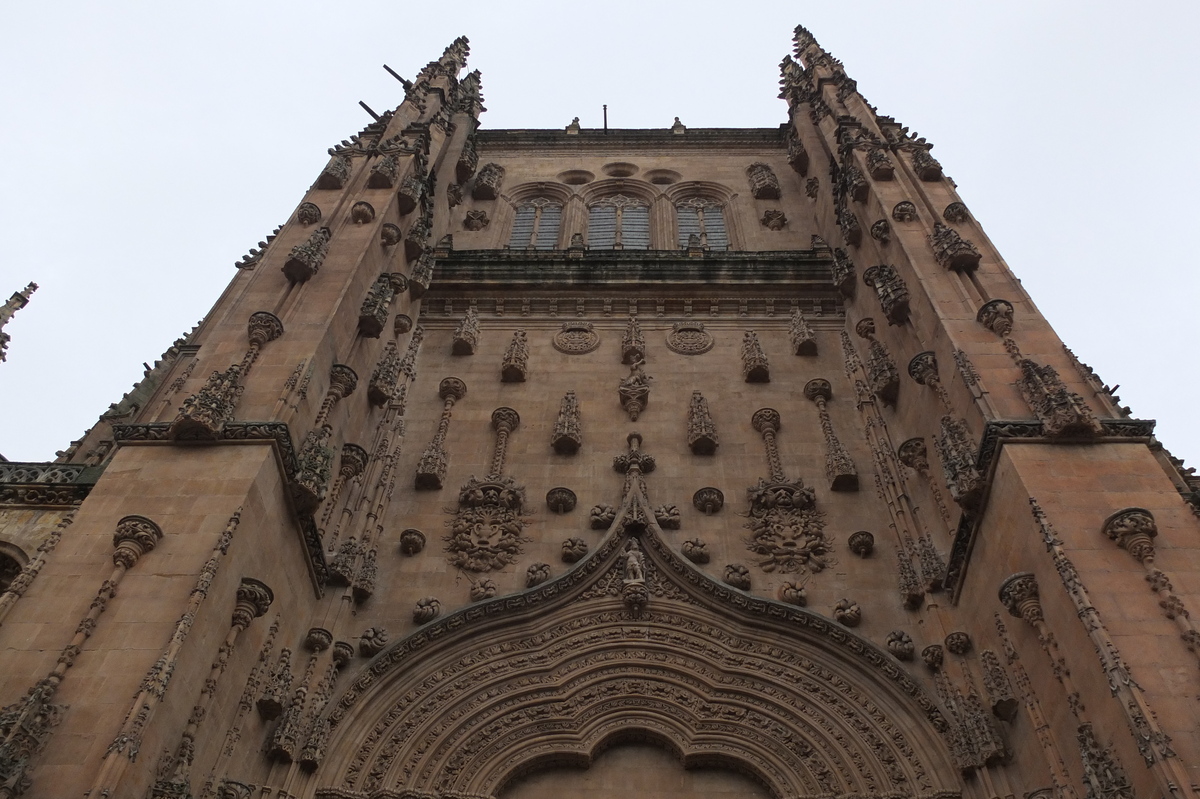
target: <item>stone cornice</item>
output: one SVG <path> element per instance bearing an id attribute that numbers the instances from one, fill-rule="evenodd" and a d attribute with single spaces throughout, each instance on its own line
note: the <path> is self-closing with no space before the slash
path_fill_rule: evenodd
<path id="1" fill-rule="evenodd" d="M 104 466 L 87 466 L 80 464 L 67 464 L 32 462 L 0 462 L 0 506 L 63 507 L 78 505 L 86 498 L 104 470 Z"/>
<path id="2" fill-rule="evenodd" d="M 768 148 L 785 149 L 785 124 L 775 128 L 691 128 L 677 134 L 670 129 L 582 129 L 576 134 L 557 129 L 520 129 L 480 130 L 476 135 L 477 145 L 481 152 L 533 148 L 541 150 L 611 149 L 630 150 L 668 148 L 673 151 L 695 149 L 743 149 L 762 150 Z"/>
<path id="3" fill-rule="evenodd" d="M 1120 419 L 1101 419 L 1103 432 L 1100 436 L 1081 438 L 1046 437 L 1041 422 L 1024 420 L 993 420 L 986 423 L 976 463 L 979 473 L 984 479 L 984 492 L 974 513 L 962 515 L 951 545 L 944 584 L 951 593 L 954 602 L 958 601 L 975 541 L 979 534 L 1001 448 L 1007 444 L 1082 444 L 1122 442 L 1127 443 L 1151 443 L 1155 424 L 1154 420 Z"/>

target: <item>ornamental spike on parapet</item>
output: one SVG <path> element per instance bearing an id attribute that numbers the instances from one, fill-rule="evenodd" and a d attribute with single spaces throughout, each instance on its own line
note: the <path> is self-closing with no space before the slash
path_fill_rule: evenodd
<path id="1" fill-rule="evenodd" d="M 16 311 L 24 307 L 28 302 L 31 295 L 39 286 L 31 281 L 24 289 L 11 295 L 9 299 L 0 309 L 0 362 L 6 360 L 5 352 L 10 336 L 3 332 L 3 327 L 12 318 Z"/>

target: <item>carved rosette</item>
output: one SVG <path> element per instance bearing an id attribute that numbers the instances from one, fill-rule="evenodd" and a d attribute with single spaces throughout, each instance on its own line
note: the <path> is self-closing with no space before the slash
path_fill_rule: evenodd
<path id="1" fill-rule="evenodd" d="M 900 378 L 898 369 L 884 345 L 875 338 L 875 326 L 873 320 L 869 319 L 860 320 L 855 329 L 857 334 L 869 342 L 866 369 L 869 384 L 873 394 L 887 405 L 894 405 L 898 395 Z"/>
<path id="2" fill-rule="evenodd" d="M 241 375 L 241 366 L 235 363 L 223 372 L 214 370 L 200 391 L 184 400 L 178 415 L 171 425 L 168 434 L 173 440 L 216 440 L 227 422 L 233 421 L 235 408 L 244 390 L 240 383 Z"/>
<path id="3" fill-rule="evenodd" d="M 329 443 L 333 429 L 328 425 L 321 425 L 308 433 L 297 457 L 298 465 L 295 477 L 290 487 L 293 500 L 298 512 L 305 515 L 313 513 L 325 497 L 331 477 L 334 452 Z"/>
<path id="4" fill-rule="evenodd" d="M 551 576 L 551 572 L 549 564 L 543 563 L 534 563 L 527 568 L 526 573 L 525 584 L 527 588 L 531 588 L 549 580 Z"/>
<path id="5" fill-rule="evenodd" d="M 685 321 L 673 323 L 672 331 L 666 337 L 667 347 L 673 352 L 685 355 L 697 355 L 705 353 L 711 350 L 715 342 L 713 336 L 705 330 L 705 323 Z"/>
<path id="6" fill-rule="evenodd" d="M 885 645 L 889 652 L 900 661 L 911 661 L 915 653 L 915 645 L 910 635 L 903 631 L 896 630 L 889 633 L 885 641 Z"/>
<path id="7" fill-rule="evenodd" d="M 503 356 L 501 368 L 501 382 L 525 382 L 527 378 L 529 354 L 526 331 L 522 329 L 514 331 L 513 337 Z"/>
<path id="8" fill-rule="evenodd" d="M 555 513 L 565 513 L 569 512 L 575 508 L 577 503 L 577 498 L 574 492 L 567 488 L 563 487 L 556 487 L 549 490 L 546 497 L 547 506 Z"/>
<path id="9" fill-rule="evenodd" d="M 580 538 L 576 537 L 572 537 L 563 541 L 561 552 L 561 557 L 564 563 L 573 563 L 577 562 L 587 555 L 589 548 L 587 542 Z"/>
<path id="10" fill-rule="evenodd" d="M 895 268 L 889 265 L 881 264 L 867 269 L 863 275 L 863 280 L 866 285 L 875 289 L 885 316 L 890 324 L 899 325 L 907 321 L 910 313 L 910 295 L 906 283 L 899 275 Z"/>
<path id="11" fill-rule="evenodd" d="M 454 331 L 452 350 L 452 354 L 461 356 L 474 354 L 479 341 L 480 331 L 480 324 L 477 309 L 473 306 L 468 309 L 466 314 Z"/>
<path id="12" fill-rule="evenodd" d="M 642 371 L 643 362 L 637 361 L 631 365 L 630 375 L 622 380 L 618 387 L 618 394 L 620 402 L 632 421 L 636 421 L 648 402 L 651 378 Z"/>
<path id="13" fill-rule="evenodd" d="M 858 531 L 850 535 L 847 541 L 847 548 L 853 553 L 862 558 L 866 558 L 873 552 L 874 540 L 873 534 L 867 531 Z"/>
<path id="14" fill-rule="evenodd" d="M 382 651 L 387 645 L 389 641 L 389 636 L 387 630 L 382 627 L 371 627 L 364 631 L 359 640 L 359 651 L 362 656 L 367 657 L 372 657 Z"/>
<path id="15" fill-rule="evenodd" d="M 481 578 L 471 582 L 469 593 L 472 602 L 477 602 L 486 600 L 495 597 L 497 592 L 496 586 L 493 580 L 485 578 Z"/>
<path id="16" fill-rule="evenodd" d="M 463 224 L 464 229 L 475 232 L 486 228 L 490 223 L 490 219 L 486 211 L 478 209 L 467 211 Z"/>
<path id="17" fill-rule="evenodd" d="M 966 654 L 972 649 L 972 643 L 969 634 L 963 631 L 953 631 L 947 635 L 944 642 L 945 648 L 953 654 L 961 656 Z"/>
<path id="18" fill-rule="evenodd" d="M 798 308 L 793 313 L 789 323 L 789 337 L 794 354 L 798 356 L 817 356 L 817 346 L 814 333 Z"/>
<path id="19" fill-rule="evenodd" d="M 917 221 L 917 210 L 915 204 L 909 201 L 901 201 L 892 209 L 892 217 L 895 221 L 904 223 Z"/>
<path id="20" fill-rule="evenodd" d="M 590 353 L 600 346 L 600 337 L 594 330 L 591 322 L 565 322 L 559 332 L 554 335 L 552 343 L 555 349 L 566 354 L 577 355 Z"/>
<path id="21" fill-rule="evenodd" d="M 727 584 L 735 588 L 746 591 L 750 590 L 752 585 L 751 580 L 751 576 L 748 568 L 741 564 L 730 564 L 725 567 L 723 581 Z"/>
<path id="22" fill-rule="evenodd" d="M 380 235 L 380 241 L 383 247 L 390 247 L 399 243 L 402 238 L 402 231 L 398 226 L 392 223 L 385 223 L 381 226 Z"/>
<path id="23" fill-rule="evenodd" d="M 312 278 L 319 270 L 328 252 L 332 234 L 329 228 L 323 226 L 314 231 L 306 241 L 293 247 L 282 269 L 285 276 L 294 283 L 302 283 Z"/>
<path id="24" fill-rule="evenodd" d="M 889 222 L 885 219 L 880 219 L 873 223 L 870 229 L 872 238 L 884 245 L 889 244 L 891 239 L 891 228 Z"/>
<path id="25" fill-rule="evenodd" d="M 414 623 L 419 625 L 427 623 L 437 618 L 441 611 L 440 601 L 435 597 L 430 596 L 419 599 L 414 608 L 412 616 Z"/>
<path id="26" fill-rule="evenodd" d="M 944 654 L 942 645 L 934 644 L 925 647 L 921 653 L 921 657 L 926 666 L 932 670 L 937 671 L 942 667 L 944 660 Z"/>
<path id="27" fill-rule="evenodd" d="M 856 292 L 856 268 L 852 259 L 841 248 L 834 248 L 833 253 L 833 262 L 832 267 L 833 283 L 844 297 L 853 298 Z"/>
<path id="28" fill-rule="evenodd" d="M 560 411 L 552 434 L 551 445 L 557 454 L 571 455 L 576 453 L 581 445 L 581 428 L 579 404 L 574 391 L 568 391 L 564 396 L 560 404 Z"/>
<path id="29" fill-rule="evenodd" d="M 994 299 L 983 305 L 977 313 L 977 321 L 996 335 L 1002 339 L 1007 338 L 1013 329 L 1014 317 L 1014 306 L 1005 299 Z"/>
<path id="30" fill-rule="evenodd" d="M 410 556 L 416 555 L 422 551 L 426 544 L 426 537 L 421 531 L 413 528 L 402 530 L 399 541 L 399 547 L 400 551 L 403 555 Z"/>
<path id="31" fill-rule="evenodd" d="M 857 603 L 843 597 L 833 608 L 833 615 L 835 620 L 847 627 L 856 627 L 861 623 L 862 615 L 861 607 Z"/>
<path id="32" fill-rule="evenodd" d="M 976 465 L 976 448 L 964 421 L 948 415 L 941 418 L 941 436 L 935 436 L 935 445 L 940 459 L 947 486 L 955 502 L 965 509 L 970 510 L 976 506 L 980 498 L 984 487 L 982 477 Z"/>
<path id="33" fill-rule="evenodd" d="M 710 555 L 704 542 L 698 538 L 684 541 L 681 546 L 681 551 L 688 560 L 694 563 L 702 565 L 708 563 L 710 559 Z"/>
<path id="34" fill-rule="evenodd" d="M 935 258 L 942 267 L 948 270 L 959 271 L 969 271 L 977 267 L 981 259 L 981 255 L 976 247 L 969 241 L 964 239 L 953 229 L 939 222 L 935 222 L 934 231 L 930 234 L 929 239 Z"/>
<path id="35" fill-rule="evenodd" d="M 752 164 L 745 170 L 749 181 L 752 195 L 755 199 L 764 200 L 776 200 L 780 198 L 780 184 L 772 169 L 765 163 L 757 162 Z"/>
<path id="36" fill-rule="evenodd" d="M 773 231 L 780 231 L 786 226 L 788 221 L 784 212 L 777 209 L 767 209 L 760 220 L 763 227 Z"/>
<path id="37" fill-rule="evenodd" d="M 505 174 L 505 169 L 497 164 L 493 163 L 488 163 L 479 169 L 472 192 L 472 197 L 477 200 L 495 200 L 498 196 Z"/>
<path id="38" fill-rule="evenodd" d="M 714 487 L 705 487 L 696 491 L 693 497 L 693 506 L 698 510 L 706 515 L 711 515 L 719 511 L 723 507 L 724 501 L 723 493 L 718 489 Z"/>
<path id="39" fill-rule="evenodd" d="M 320 221 L 322 217 L 322 213 L 319 207 L 313 203 L 309 202 L 303 202 L 296 211 L 296 218 L 303 226 L 309 226 Z"/>
<path id="40" fill-rule="evenodd" d="M 741 348 L 741 355 L 744 380 L 749 383 L 763 383 L 770 382 L 769 362 L 755 331 L 751 330 L 745 332 Z"/>
<path id="41" fill-rule="evenodd" d="M 943 218 L 948 222 L 955 224 L 959 224 L 968 221 L 970 218 L 969 213 L 965 205 L 960 202 L 951 202 L 943 211 Z"/>
<path id="42" fill-rule="evenodd" d="M 701 455 L 710 455 L 714 454 L 719 444 L 717 433 L 709 409 L 707 401 L 702 395 L 700 391 L 693 391 L 689 410 L 687 432 L 689 446 L 694 454 Z"/>
<path id="43" fill-rule="evenodd" d="M 371 223 L 375 217 L 375 209 L 370 203 L 363 201 L 357 201 L 351 208 L 350 214 L 352 222 L 359 225 Z"/>

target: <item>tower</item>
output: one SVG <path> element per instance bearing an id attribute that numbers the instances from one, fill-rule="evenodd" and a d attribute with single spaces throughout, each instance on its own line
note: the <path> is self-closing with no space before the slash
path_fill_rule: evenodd
<path id="1" fill-rule="evenodd" d="M 773 796 L 1192 795 L 1198 744 L 1191 711 L 1173 697 L 1196 692 L 1191 559 L 1195 489 L 1152 440 L 1152 423 L 1130 418 L 1059 341 L 1008 270 L 922 140 L 867 105 L 843 67 L 802 28 L 780 74 L 790 119 L 778 129 L 481 130 L 482 88 L 461 38 L 405 86 L 404 102 L 340 145 L 284 227 L 247 258 L 212 312 L 57 464 L 3 464 L 4 554 L 20 569 L 0 599 L 0 642 L 7 667 L 0 685 L 0 796 L 506 796 L 562 791 L 741 791 Z"/>

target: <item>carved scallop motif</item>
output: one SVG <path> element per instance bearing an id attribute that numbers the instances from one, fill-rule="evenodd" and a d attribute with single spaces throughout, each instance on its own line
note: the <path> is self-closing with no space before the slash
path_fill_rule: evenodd
<path id="1" fill-rule="evenodd" d="M 597 349 L 600 344 L 600 336 L 594 331 L 592 323 L 586 322 L 565 322 L 559 332 L 554 335 L 552 342 L 555 349 L 566 354 L 576 355 L 587 354 Z"/>
<path id="2" fill-rule="evenodd" d="M 697 355 L 705 353 L 712 349 L 715 342 L 711 334 L 706 331 L 703 323 L 695 322 L 678 322 L 673 325 L 672 331 L 668 334 L 666 341 L 668 348 L 675 353 L 686 355 Z"/>

